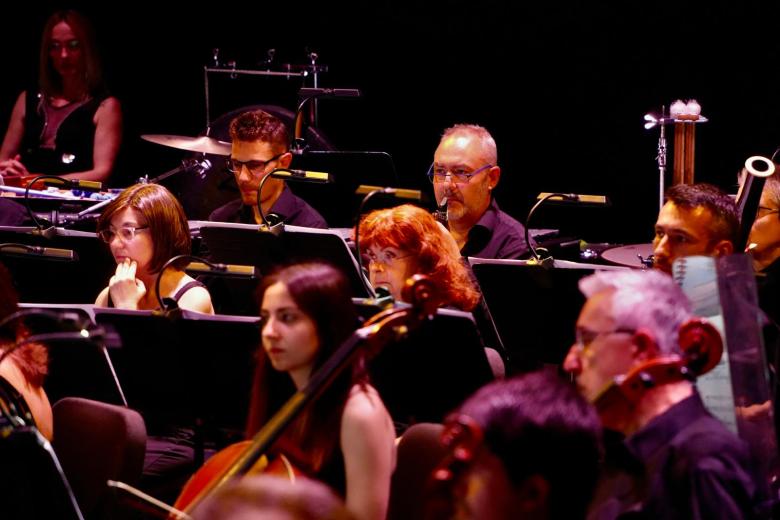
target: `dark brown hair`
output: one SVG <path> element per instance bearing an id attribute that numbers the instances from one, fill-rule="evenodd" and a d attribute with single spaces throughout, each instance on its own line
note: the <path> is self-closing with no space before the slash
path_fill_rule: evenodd
<path id="1" fill-rule="evenodd" d="M 574 388 L 549 371 L 540 371 L 511 379 L 494 382 L 480 389 L 461 406 L 459 413 L 466 415 L 476 422 L 483 432 L 483 443 L 501 462 L 511 482 L 517 487 L 531 475 L 540 475 L 551 485 L 548 500 L 551 519 L 567 519 L 584 518 L 597 481 L 602 450 L 600 420 L 595 410 Z"/>
<path id="2" fill-rule="evenodd" d="M 689 185 L 682 184 L 671 187 L 666 191 L 665 200 L 672 203 L 676 206 L 688 209 L 704 207 L 714 216 L 714 228 L 710 230 L 711 234 L 711 240 L 728 240 L 733 244 L 737 243 L 739 232 L 739 218 L 734 200 L 726 193 L 716 186 L 705 183 Z"/>
<path id="3" fill-rule="evenodd" d="M 284 123 L 276 117 L 260 109 L 252 111 L 245 112 L 235 118 L 231 122 L 229 131 L 231 139 L 234 141 L 250 142 L 259 141 L 270 143 L 275 149 L 279 153 L 286 151 L 289 147 L 290 138 L 288 130 Z"/>
<path id="4" fill-rule="evenodd" d="M 106 208 L 98 220 L 97 227 L 98 232 L 108 228 L 114 215 L 127 208 L 132 208 L 138 211 L 144 218 L 149 229 L 153 245 L 153 254 L 149 269 L 153 273 L 158 272 L 167 261 L 174 256 L 191 253 L 191 241 L 187 218 L 181 205 L 178 201 L 165 187 L 155 184 L 137 184 L 127 188 L 113 201 Z M 181 270 L 181 264 L 175 266 Z"/>
<path id="5" fill-rule="evenodd" d="M 49 17 L 44 27 L 41 42 L 39 66 L 39 85 L 42 93 L 48 96 L 61 93 L 63 88 L 62 79 L 51 63 L 50 52 L 53 27 L 64 21 L 72 30 L 80 43 L 80 48 L 84 58 L 84 81 L 87 93 L 94 96 L 104 93 L 105 87 L 103 82 L 102 67 L 93 27 L 89 20 L 81 14 L 73 10 L 62 10 L 56 12 Z"/>
<path id="6" fill-rule="evenodd" d="M 312 374 L 318 369 L 356 329 L 358 320 L 351 298 L 350 285 L 346 278 L 338 269 L 324 263 L 304 263 L 286 267 L 264 278 L 258 294 L 261 307 L 263 297 L 267 288 L 277 283 L 283 284 L 300 310 L 314 322 L 319 340 L 319 347 L 313 365 Z M 308 456 L 306 461 L 297 461 L 308 465 L 311 471 L 317 472 L 329 458 L 340 439 L 341 414 L 354 384 L 365 383 L 366 379 L 362 359 L 358 359 L 353 365 L 342 372 L 331 385 L 288 429 L 283 441 L 286 447 L 295 446 Z M 264 351 L 260 349 L 258 356 L 258 365 L 253 386 L 247 430 L 248 435 L 254 435 L 270 417 L 295 391 L 288 374 L 274 371 Z"/>

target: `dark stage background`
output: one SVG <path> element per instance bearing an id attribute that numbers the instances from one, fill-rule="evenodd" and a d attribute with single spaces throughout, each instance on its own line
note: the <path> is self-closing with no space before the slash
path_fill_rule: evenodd
<path id="1" fill-rule="evenodd" d="M 236 59 L 239 66 L 252 67 L 274 47 L 276 64 L 305 64 L 307 47 L 331 70 L 321 78 L 321 86 L 362 89 L 361 100 L 320 102 L 320 127 L 341 150 L 385 150 L 393 156 L 404 186 L 428 188 L 424 176 L 442 128 L 461 121 L 484 124 L 496 137 L 503 174 L 497 197 L 503 207 L 522 221 L 538 191 L 559 191 L 608 194 L 615 203 L 610 210 L 566 212 L 567 225 L 590 241 L 648 242 L 657 208 L 656 130 L 644 131 L 642 115 L 678 98 L 697 98 L 710 122 L 697 127 L 697 180 L 710 181 L 733 191 L 737 169 L 750 154 L 771 154 L 778 144 L 778 8 L 776 2 L 504 2 L 485 0 L 481 2 L 267 2 L 207 2 L 196 9 L 191 2 L 75 2 L 68 5 L 87 13 L 97 24 L 112 91 L 123 101 L 127 129 L 122 167 L 129 177 L 158 174 L 175 166 L 182 153 L 140 141 L 140 133 L 198 135 L 206 125 L 202 66 L 209 62 L 212 48 L 220 47 L 222 60 Z M 0 94 L 0 118 L 6 123 L 16 94 L 34 77 L 41 28 L 56 2 L 29 2 L 4 8 L 1 41 L 4 60 Z M 299 82 L 278 79 L 222 81 L 212 84 L 212 117 L 237 106 L 262 103 L 292 105 Z M 535 227 L 556 223 L 552 209 L 540 215 Z"/>

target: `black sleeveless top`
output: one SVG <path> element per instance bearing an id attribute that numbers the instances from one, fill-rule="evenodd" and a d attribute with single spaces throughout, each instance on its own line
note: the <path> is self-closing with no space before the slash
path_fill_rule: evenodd
<path id="1" fill-rule="evenodd" d="M 58 175 L 91 169 L 93 165 L 93 155 L 95 128 L 94 115 L 105 97 L 92 98 L 77 108 L 62 121 L 56 133 L 54 149 L 42 148 L 41 141 L 46 123 L 46 117 L 42 103 L 48 103 L 43 94 L 28 90 L 26 94 L 24 134 L 20 150 L 21 160 L 30 172 Z"/>
<path id="2" fill-rule="evenodd" d="M 17 427 L 22 425 L 36 427 L 32 414 L 27 403 L 19 391 L 8 382 L 4 377 L 0 376 L 0 401 L 3 405 L 0 409 L 0 430 L 8 426 Z M 23 424 L 19 424 L 20 419 Z"/>

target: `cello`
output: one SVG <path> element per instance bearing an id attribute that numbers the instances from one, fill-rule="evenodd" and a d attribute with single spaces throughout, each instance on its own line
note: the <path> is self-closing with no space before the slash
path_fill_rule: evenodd
<path id="1" fill-rule="evenodd" d="M 341 372 L 351 364 L 360 349 L 367 349 L 369 355 L 376 354 L 384 345 L 401 337 L 419 326 L 437 311 L 439 300 L 432 283 L 423 275 L 416 275 L 406 281 L 404 289 L 404 300 L 412 303 L 411 307 L 391 308 L 378 313 L 352 334 L 311 377 L 307 385 L 294 394 L 251 440 L 229 446 L 210 459 L 188 482 L 174 506 L 179 511 L 170 514 L 180 516 L 189 514 L 207 497 L 235 479 L 252 472 L 261 471 L 264 466 L 284 468 L 288 475 L 295 474 L 284 459 L 279 457 L 270 463 L 263 462 L 263 457 L 308 404 L 317 399 L 336 377 Z"/>
<path id="2" fill-rule="evenodd" d="M 692 318 L 681 325 L 679 332 L 679 343 L 682 354 L 671 354 L 651 359 L 635 367 L 627 373 L 616 377 L 592 400 L 605 428 L 620 431 L 626 419 L 638 404 L 646 391 L 662 385 L 686 380 L 693 381 L 697 377 L 711 371 L 719 362 L 723 353 L 723 343 L 720 334 L 712 324 L 702 318 Z"/>

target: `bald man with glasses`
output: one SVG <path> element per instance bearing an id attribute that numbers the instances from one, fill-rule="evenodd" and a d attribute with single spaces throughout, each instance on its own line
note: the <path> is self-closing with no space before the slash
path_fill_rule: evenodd
<path id="1" fill-rule="evenodd" d="M 434 155 L 434 161 L 428 173 L 429 180 L 433 183 L 437 204 L 442 207 L 446 202 L 448 222 L 447 226 L 457 243 L 462 255 L 485 258 L 512 259 L 520 258 L 527 254 L 529 249 L 524 237 L 524 228 L 522 224 L 501 210 L 492 195 L 500 179 L 501 170 L 497 163 L 497 152 L 495 140 L 485 128 L 475 125 L 459 124 L 445 130 Z"/>

